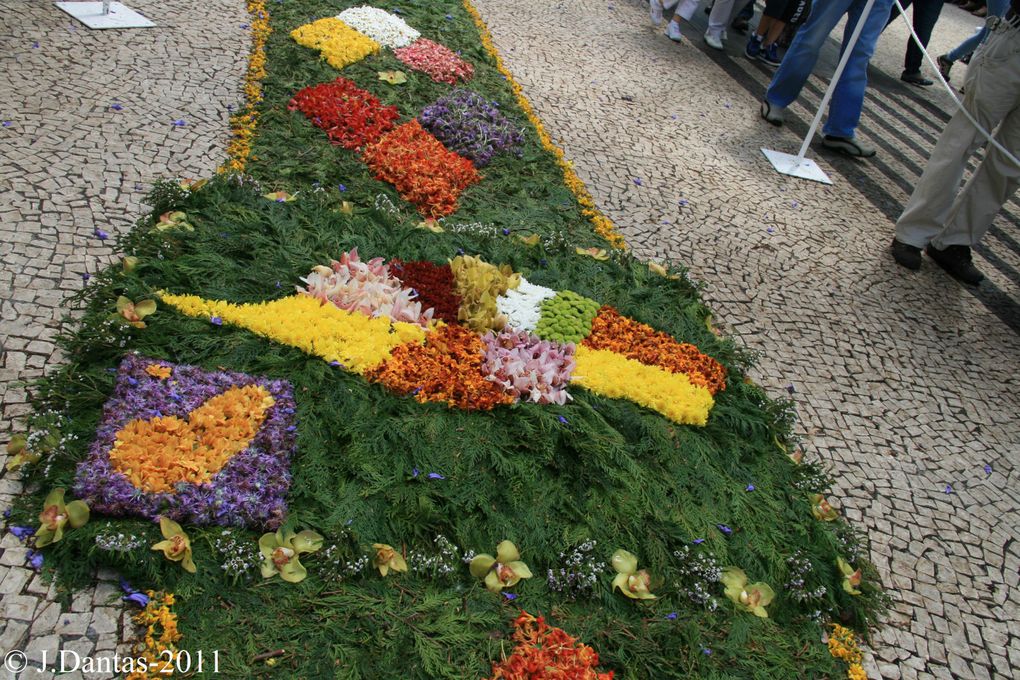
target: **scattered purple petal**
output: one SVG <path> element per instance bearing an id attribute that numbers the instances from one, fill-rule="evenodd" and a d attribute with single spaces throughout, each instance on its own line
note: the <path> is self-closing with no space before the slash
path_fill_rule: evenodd
<path id="1" fill-rule="evenodd" d="M 562 416 L 558 416 L 558 420 L 561 424 L 566 425 L 568 425 L 568 421 L 565 417 L 561 415 Z"/>
<path id="2" fill-rule="evenodd" d="M 3 511 L 3 516 L 5 519 L 9 519 L 11 515 L 11 510 L 12 509 L 8 508 Z"/>
<path id="3" fill-rule="evenodd" d="M 989 464 L 985 464 L 984 466 L 984 470 L 985 474 L 990 476 L 993 472 L 993 467 Z"/>
<path id="4" fill-rule="evenodd" d="M 102 241 L 109 239 L 109 234 L 103 230 L 96 228 L 94 232 L 95 237 Z"/>
<path id="5" fill-rule="evenodd" d="M 83 282 L 87 283 L 90 279 L 91 277 L 90 273 L 86 272 L 85 272 L 81 274 Z"/>
<path id="6" fill-rule="evenodd" d="M 338 367 L 342 365 L 341 364 L 339 361 L 335 360 L 331 361 L 329 363 L 330 366 Z"/>
<path id="7" fill-rule="evenodd" d="M 427 477 L 432 480 L 445 480 L 445 476 L 439 473 L 431 472 L 427 474 Z"/>
<path id="8" fill-rule="evenodd" d="M 8 128 L 13 124 L 9 121 L 2 121 L 0 124 L 3 128 Z"/>
<path id="9" fill-rule="evenodd" d="M 725 103 L 724 106 L 726 109 L 730 109 L 732 108 L 732 104 L 730 103 Z"/>
<path id="10" fill-rule="evenodd" d="M 420 470 L 416 467 L 412 469 L 412 476 L 413 478 L 417 478 L 420 474 Z"/>
<path id="11" fill-rule="evenodd" d="M 698 545 L 704 543 L 706 539 L 704 538 L 697 538 L 692 541 L 692 543 Z"/>
<path id="12" fill-rule="evenodd" d="M 770 234 L 774 234 L 775 233 L 775 229 L 773 227 L 769 227 L 765 230 Z"/>
<path id="13" fill-rule="evenodd" d="M 121 111 L 124 107 L 120 104 L 115 102 L 110 105 L 110 109 L 114 111 Z"/>
<path id="14" fill-rule="evenodd" d="M 791 202 L 791 207 L 794 208 L 798 208 L 799 206 L 799 205 L 798 201 L 795 200 Z"/>
<path id="15" fill-rule="evenodd" d="M 128 384 L 133 387 L 138 386 L 139 382 L 138 380 L 132 377 L 128 376 L 127 381 Z"/>
<path id="16" fill-rule="evenodd" d="M 672 120 L 676 120 L 678 119 L 678 115 L 676 114 L 672 114 L 671 117 Z"/>
<path id="17" fill-rule="evenodd" d="M 218 316 L 212 316 L 210 319 L 210 324 L 218 326 L 222 326 L 223 322 L 222 318 Z"/>
<path id="18" fill-rule="evenodd" d="M 953 492 L 953 488 L 951 485 L 947 484 L 944 490 L 944 493 L 948 494 L 952 494 Z"/>
<path id="19" fill-rule="evenodd" d="M 506 228 L 502 229 L 502 233 L 505 237 L 506 236 L 510 235 L 510 230 Z"/>
<path id="20" fill-rule="evenodd" d="M 678 201 L 678 205 L 681 207 L 685 207 L 689 205 L 689 201 L 686 199 L 682 198 Z"/>
<path id="21" fill-rule="evenodd" d="M 676 612 L 671 612 L 665 616 L 665 619 L 670 620 L 672 621 L 677 619 L 678 616 Z"/>
<path id="22" fill-rule="evenodd" d="M 787 392 L 792 395 L 796 392 L 796 389 L 793 383 L 789 383 L 786 387 Z"/>
<path id="23" fill-rule="evenodd" d="M 709 656 L 713 653 L 711 649 L 706 647 L 702 649 L 702 653 L 707 656 Z"/>
<path id="24" fill-rule="evenodd" d="M 642 186 L 642 180 L 639 178 L 633 178 L 633 180 L 634 184 L 638 186 Z"/>
<path id="25" fill-rule="evenodd" d="M 38 49 L 40 48 L 40 44 L 39 41 L 34 41 L 32 44 L 32 48 L 34 49 Z"/>
<path id="26" fill-rule="evenodd" d="M 12 526 L 9 529 L 14 536 L 20 540 L 24 541 L 28 537 L 34 534 L 36 530 L 32 527 Z"/>
<path id="27" fill-rule="evenodd" d="M 186 121 L 183 119 L 178 119 L 172 122 L 175 127 L 183 127 L 187 125 Z"/>
<path id="28" fill-rule="evenodd" d="M 750 492 L 752 492 L 756 490 L 756 486 L 752 484 L 748 484 L 745 489 L 745 491 Z"/>
<path id="29" fill-rule="evenodd" d="M 123 601 L 137 604 L 139 607 L 144 608 L 149 604 L 149 597 L 145 593 L 139 592 L 135 592 L 121 598 Z"/>
<path id="30" fill-rule="evenodd" d="M 724 524 L 716 524 L 717 527 L 723 534 L 728 535 L 732 534 L 732 529 Z"/>
<path id="31" fill-rule="evenodd" d="M 30 550 L 27 554 L 28 562 L 33 569 L 38 570 L 42 568 L 44 561 L 44 555 L 40 552 Z"/>
<path id="32" fill-rule="evenodd" d="M 502 592 L 502 594 L 508 601 L 512 601 L 517 599 L 518 595 L 513 593 L 506 592 Z"/>
<path id="33" fill-rule="evenodd" d="M 281 283 L 280 281 L 276 281 L 275 286 L 277 289 L 281 288 Z"/>
<path id="34" fill-rule="evenodd" d="M 346 185 L 341 183 L 341 184 L 338 185 L 338 190 L 341 192 L 345 192 L 348 190 L 347 189 Z"/>
<path id="35" fill-rule="evenodd" d="M 453 16 L 450 14 L 446 14 L 445 17 L 445 19 L 449 21 L 452 20 L 453 20 Z"/>

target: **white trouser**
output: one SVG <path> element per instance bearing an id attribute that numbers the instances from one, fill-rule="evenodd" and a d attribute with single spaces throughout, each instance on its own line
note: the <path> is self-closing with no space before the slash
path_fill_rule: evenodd
<path id="1" fill-rule="evenodd" d="M 725 30 L 730 20 L 736 0 L 716 0 L 709 16 L 708 32 L 719 39 Z M 689 21 L 692 17 L 700 4 L 701 0 L 681 0 L 676 12 L 682 19 Z M 663 2 L 665 8 L 667 3 Z"/>
<path id="2" fill-rule="evenodd" d="M 968 158 L 985 142 L 985 138 L 961 111 L 957 111 L 943 131 L 915 188 L 896 225 L 896 238 L 901 242 L 922 248 L 930 243 L 939 250 L 951 245 L 973 246 L 980 241 L 1004 203 L 1012 196 L 1020 184 L 1020 168 L 994 147 L 989 145 L 983 161 L 962 190 L 958 191 Z M 991 131 L 998 125 L 994 138 L 1015 156 L 1020 152 L 1020 30 L 996 19 L 989 22 L 993 27 L 986 42 L 975 53 L 967 70 L 963 103 L 967 110 L 982 127 Z"/>

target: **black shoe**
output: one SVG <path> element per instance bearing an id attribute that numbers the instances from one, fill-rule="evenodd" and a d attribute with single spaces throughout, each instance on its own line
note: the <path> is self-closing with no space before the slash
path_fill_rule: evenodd
<path id="1" fill-rule="evenodd" d="M 744 20 L 738 17 L 732 21 L 730 25 L 730 29 L 736 33 L 742 35 L 746 34 L 749 26 L 748 20 Z"/>
<path id="2" fill-rule="evenodd" d="M 943 79 L 949 82 L 950 78 L 950 72 L 954 62 L 950 60 L 944 55 L 937 56 L 937 63 Z"/>
<path id="3" fill-rule="evenodd" d="M 894 239 L 891 245 L 891 252 L 893 257 L 898 264 L 911 270 L 916 271 L 921 268 L 921 249 Z"/>
<path id="4" fill-rule="evenodd" d="M 972 255 L 970 247 L 961 245 L 952 245 L 940 250 L 929 244 L 924 252 L 952 276 L 965 284 L 978 285 L 985 277 L 972 263 Z"/>
<path id="5" fill-rule="evenodd" d="M 923 76 L 919 71 L 913 73 L 904 71 L 901 75 L 901 81 L 902 81 L 919 86 L 925 87 L 933 85 L 933 81 Z"/>

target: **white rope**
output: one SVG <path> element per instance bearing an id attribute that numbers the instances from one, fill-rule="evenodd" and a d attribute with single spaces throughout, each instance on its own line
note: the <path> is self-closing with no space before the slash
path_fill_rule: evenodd
<path id="1" fill-rule="evenodd" d="M 953 101 L 971 123 L 988 141 L 992 145 L 1014 164 L 1020 167 L 1020 160 L 1011 151 L 1007 149 L 988 131 L 982 127 L 957 96 L 954 90 L 943 77 L 940 69 L 935 59 L 930 55 L 914 30 L 910 19 L 908 19 L 904 8 L 899 0 L 893 0 L 899 10 L 901 16 L 911 35 L 913 40 L 920 49 L 928 62 L 932 67 L 939 81 L 950 95 Z M 1014 39 L 1020 40 L 1020 33 Z"/>

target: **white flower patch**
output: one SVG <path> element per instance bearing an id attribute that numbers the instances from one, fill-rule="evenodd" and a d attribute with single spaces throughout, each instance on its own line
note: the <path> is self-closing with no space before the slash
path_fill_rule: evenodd
<path id="1" fill-rule="evenodd" d="M 367 6 L 348 8 L 336 16 L 347 25 L 371 38 L 380 44 L 391 49 L 408 46 L 420 37 L 420 33 L 408 25 L 400 18 L 384 10 Z"/>
<path id="2" fill-rule="evenodd" d="M 533 331 L 540 320 L 542 301 L 554 297 L 557 293 L 552 289 L 529 283 L 522 275 L 520 283 L 516 289 L 508 290 L 506 294 L 497 298 L 497 310 L 507 318 L 509 327 L 516 330 Z"/>

